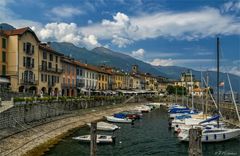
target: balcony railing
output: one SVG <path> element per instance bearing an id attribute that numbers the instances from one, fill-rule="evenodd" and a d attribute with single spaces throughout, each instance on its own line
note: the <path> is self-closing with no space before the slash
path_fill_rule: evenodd
<path id="1" fill-rule="evenodd" d="M 32 80 L 24 79 L 20 79 L 20 83 L 24 85 L 37 85 L 38 84 L 38 80 Z"/>
<path id="2" fill-rule="evenodd" d="M 39 67 L 40 71 L 46 72 L 50 72 L 61 73 L 63 72 L 63 69 L 57 68 L 48 68 L 50 67 L 40 65 Z"/>

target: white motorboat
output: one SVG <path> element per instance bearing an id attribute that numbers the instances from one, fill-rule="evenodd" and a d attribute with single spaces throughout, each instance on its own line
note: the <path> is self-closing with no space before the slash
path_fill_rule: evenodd
<path id="1" fill-rule="evenodd" d="M 132 120 L 127 118 L 117 118 L 113 116 L 105 116 L 106 120 L 110 122 L 121 123 L 132 123 Z"/>
<path id="2" fill-rule="evenodd" d="M 97 135 L 97 139 L 96 140 L 97 144 L 102 144 L 115 143 L 115 137 L 114 137 L 110 135 Z M 82 136 L 74 137 L 71 139 L 77 140 L 81 142 L 85 142 L 89 143 L 91 140 L 91 135 L 84 135 Z"/>
<path id="3" fill-rule="evenodd" d="M 97 125 L 97 130 L 106 131 L 114 131 L 120 128 L 116 125 L 105 122 L 98 122 Z M 86 124 L 90 127 L 92 125 L 89 123 Z"/>
<path id="4" fill-rule="evenodd" d="M 142 106 L 135 107 L 135 110 L 137 110 L 143 113 L 145 113 L 150 112 L 152 108 L 148 106 L 144 105 Z"/>
<path id="5" fill-rule="evenodd" d="M 220 128 L 215 128 L 211 129 L 203 129 L 201 139 L 202 142 L 221 142 L 229 140 L 240 136 L 240 129 L 236 129 Z M 189 141 L 189 130 L 184 130 L 179 133 L 178 137 L 180 141 Z"/>

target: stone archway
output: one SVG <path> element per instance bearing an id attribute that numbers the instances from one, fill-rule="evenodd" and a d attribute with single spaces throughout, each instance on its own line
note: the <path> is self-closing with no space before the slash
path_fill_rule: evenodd
<path id="1" fill-rule="evenodd" d="M 42 90 L 43 94 L 46 94 L 47 90 L 46 87 L 42 87 L 41 92 Z"/>
<path id="2" fill-rule="evenodd" d="M 24 86 L 20 86 L 19 88 L 19 92 L 24 92 L 25 89 Z"/>
<path id="3" fill-rule="evenodd" d="M 35 86 L 31 86 L 28 90 L 29 93 L 36 94 L 37 92 L 37 87 Z"/>

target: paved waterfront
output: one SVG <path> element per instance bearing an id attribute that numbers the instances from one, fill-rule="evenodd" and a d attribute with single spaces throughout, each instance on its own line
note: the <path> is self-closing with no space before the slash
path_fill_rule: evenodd
<path id="1" fill-rule="evenodd" d="M 28 155 L 40 155 L 43 150 L 48 146 L 54 143 L 59 139 L 69 132 L 69 130 L 79 127 L 84 126 L 88 122 L 101 119 L 105 115 L 109 115 L 115 112 L 131 109 L 130 108 L 140 104 L 133 104 L 127 103 L 129 104 L 122 104 L 92 108 L 81 110 L 75 113 L 76 116 L 68 117 L 41 125 L 27 130 L 11 136 L 1 140 L 0 147 L 0 155 L 5 156 L 9 155 L 10 156 L 15 155 L 13 156 Z"/>

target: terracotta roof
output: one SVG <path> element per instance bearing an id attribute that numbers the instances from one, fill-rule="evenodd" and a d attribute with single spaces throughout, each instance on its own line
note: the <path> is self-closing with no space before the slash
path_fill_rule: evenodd
<path id="1" fill-rule="evenodd" d="M 74 61 L 74 62 L 76 65 L 86 69 L 100 73 L 109 74 L 110 74 L 112 73 L 101 69 L 98 67 L 91 65 L 82 63 L 78 61 Z"/>
<path id="2" fill-rule="evenodd" d="M 39 48 L 47 51 L 50 52 L 54 53 L 58 55 L 63 56 L 63 54 L 56 51 L 46 44 L 45 43 L 41 43 L 39 46 Z"/>
<path id="3" fill-rule="evenodd" d="M 7 36 L 18 35 L 22 35 L 26 32 L 28 31 L 33 34 L 37 41 L 40 42 L 40 41 L 33 30 L 32 29 L 28 27 L 24 27 L 24 28 L 9 30 L 5 30 L 4 32 Z"/>

